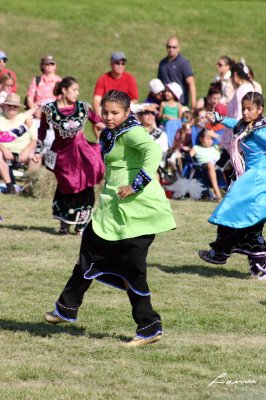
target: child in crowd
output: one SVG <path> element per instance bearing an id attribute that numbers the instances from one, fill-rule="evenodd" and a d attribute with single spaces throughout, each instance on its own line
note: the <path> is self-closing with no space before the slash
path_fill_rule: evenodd
<path id="1" fill-rule="evenodd" d="M 210 135 L 213 141 L 213 145 L 219 145 L 220 143 L 220 137 L 224 130 L 224 128 L 222 124 L 220 124 L 212 125 L 208 119 L 207 118 L 207 112 L 206 108 L 202 107 L 203 108 L 199 108 L 194 111 L 194 124 L 192 127 L 192 143 L 193 145 L 197 144 L 197 142 L 198 136 L 202 129 L 204 128 L 208 129 Z"/>
<path id="2" fill-rule="evenodd" d="M 250 263 L 250 271 L 252 275 L 258 275 L 259 279 L 266 279 L 266 268 L 265 264 L 266 254 L 266 245 L 262 232 L 266 216 L 265 204 L 266 200 L 266 160 L 265 156 L 266 150 L 266 119 L 263 115 L 264 101 L 262 95 L 256 92 L 247 92 L 242 99 L 242 119 L 238 121 L 232 118 L 221 117 L 218 113 L 211 113 L 208 118 L 214 123 L 221 122 L 233 131 L 235 136 L 230 148 L 231 162 L 234 167 L 237 179 L 222 201 L 210 217 L 209 222 L 217 225 L 217 239 L 210 244 L 211 250 L 200 250 L 199 255 L 204 261 L 215 264 L 225 264 L 233 252 L 247 255 Z M 239 152 L 239 145 L 241 146 L 245 159 L 245 169 L 243 159 Z"/>
<path id="3" fill-rule="evenodd" d="M 182 124 L 181 129 L 177 130 L 173 145 L 171 149 L 169 149 L 167 160 L 167 163 L 172 173 L 178 171 L 179 175 L 182 176 L 183 166 L 183 161 L 186 157 L 192 147 L 192 134 L 193 116 L 193 112 L 189 111 L 184 111 L 182 118 Z"/>
<path id="4" fill-rule="evenodd" d="M 206 168 L 209 179 L 216 199 L 219 201 L 222 199 L 222 196 L 218 185 L 216 172 L 215 167 L 216 162 L 220 159 L 220 151 L 213 145 L 213 141 L 211 136 L 210 131 L 204 128 L 200 132 L 198 136 L 197 144 L 192 148 L 190 152 L 190 156 L 195 158 L 198 164 Z"/>
<path id="5" fill-rule="evenodd" d="M 82 239 L 79 259 L 68 282 L 56 303 L 55 311 L 46 313 L 45 318 L 47 322 L 55 324 L 65 322 L 75 322 L 85 293 L 89 288 L 93 279 L 106 283 L 126 291 L 132 307 L 132 314 L 137 326 L 136 337 L 127 345 L 132 346 L 145 345 L 159 340 L 162 333 L 162 325 L 160 315 L 153 310 L 150 299 L 150 293 L 146 278 L 146 259 L 149 247 L 155 238 L 155 234 L 175 228 L 175 223 L 169 203 L 161 186 L 156 178 L 157 170 L 161 160 L 162 154 L 161 148 L 151 137 L 136 118 L 130 112 L 130 97 L 123 91 L 111 90 L 101 100 L 102 118 L 106 126 L 100 137 L 100 143 L 106 167 L 106 183 L 101 194 L 99 206 L 90 223 L 85 230 Z"/>
<path id="6" fill-rule="evenodd" d="M 160 119 L 161 117 L 161 122 L 164 126 L 168 120 L 182 119 L 182 106 L 179 100 L 183 92 L 182 88 L 179 84 L 175 82 L 171 82 L 171 83 L 166 84 L 165 91 L 165 97 L 166 101 L 162 101 L 160 105 L 159 116 Z"/>

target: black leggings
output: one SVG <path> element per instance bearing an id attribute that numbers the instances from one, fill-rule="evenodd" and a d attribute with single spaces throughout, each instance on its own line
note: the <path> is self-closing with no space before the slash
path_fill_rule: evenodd
<path id="1" fill-rule="evenodd" d="M 132 308 L 132 316 L 137 325 L 137 335 L 146 338 L 154 336 L 162 331 L 162 325 L 160 315 L 152 309 L 148 285 L 146 281 L 146 257 L 148 249 L 148 245 L 153 241 L 155 235 L 147 235 L 142 237 L 111 242 L 103 240 L 95 235 L 89 223 L 83 235 L 80 253 L 80 260 L 74 267 L 72 274 L 60 296 L 56 304 L 57 313 L 64 319 L 74 322 L 77 318 L 78 310 L 82 303 L 85 292 L 89 289 L 93 279 L 84 279 L 84 267 L 90 265 L 92 255 L 91 252 L 95 251 L 98 258 L 101 247 L 97 246 L 97 241 L 103 245 L 101 252 L 102 259 L 98 259 L 100 265 L 104 266 L 109 260 L 110 265 L 115 265 L 120 261 L 126 270 L 132 268 L 141 281 L 140 286 L 147 288 L 147 294 L 143 295 L 138 294 L 127 286 L 122 277 L 120 281 L 127 292 Z M 108 283 L 108 275 L 103 275 L 103 279 Z M 145 255 L 143 260 L 141 254 Z M 97 267 L 97 260 L 94 265 Z M 93 246 L 93 236 L 95 241 Z M 112 250 L 108 249 L 109 245 Z M 128 255 L 128 260 L 125 256 Z"/>
<path id="2" fill-rule="evenodd" d="M 261 246 L 262 252 L 265 248 L 265 242 L 262 235 L 262 231 L 264 226 L 264 222 L 259 223 L 250 227 L 239 229 L 218 225 L 217 232 L 217 237 L 215 241 L 209 244 L 216 252 L 220 253 L 231 254 L 233 250 L 237 245 L 241 245 L 243 242 L 247 242 L 251 244 L 251 246 L 253 242 L 256 246 Z M 258 244 L 258 239 L 259 235 L 262 239 L 261 244 Z"/>

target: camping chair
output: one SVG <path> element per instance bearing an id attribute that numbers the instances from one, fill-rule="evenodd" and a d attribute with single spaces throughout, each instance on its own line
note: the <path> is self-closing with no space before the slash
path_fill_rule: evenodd
<path id="1" fill-rule="evenodd" d="M 203 185 L 205 189 L 203 191 L 202 196 L 211 198 L 213 197 L 211 189 L 212 189 L 208 174 L 206 168 L 202 165 L 198 164 L 195 158 L 190 157 L 190 161 L 184 166 L 183 170 L 182 177 L 190 180 L 195 179 L 199 181 Z M 218 186 L 222 191 L 226 191 L 229 185 L 229 183 L 225 174 L 225 170 L 231 166 L 230 159 L 227 159 L 223 165 L 216 165 L 216 171 Z"/>
<path id="2" fill-rule="evenodd" d="M 13 153 L 14 158 L 15 159 L 8 162 L 9 170 L 11 181 L 14 185 L 17 184 L 17 180 L 20 181 L 25 181 L 26 176 L 25 175 L 27 168 L 27 164 L 21 163 L 18 161 L 19 156 L 17 153 Z M 22 191 L 24 185 L 22 185 Z"/>

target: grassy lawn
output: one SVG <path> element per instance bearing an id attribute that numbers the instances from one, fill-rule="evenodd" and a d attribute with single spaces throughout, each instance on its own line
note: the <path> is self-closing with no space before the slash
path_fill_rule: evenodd
<path id="1" fill-rule="evenodd" d="M 128 70 L 136 76 L 140 91 L 140 98 L 144 99 L 147 93 L 148 81 L 156 76 L 159 61 L 166 55 L 165 43 L 168 35 L 180 35 L 183 55 L 191 61 L 196 77 L 199 96 L 206 95 L 208 87 L 216 72 L 215 63 L 220 55 L 226 54 L 237 60 L 244 56 L 248 64 L 252 66 L 257 80 L 266 88 L 265 64 L 266 66 L 265 39 L 266 28 L 263 17 L 266 11 L 266 1 L 226 1 L 206 0 L 197 1 L 173 0 L 104 0 L 100 1 L 88 0 L 48 0 L 44 1 L 34 0 L 0 0 L 0 14 L 1 48 L 6 51 L 9 57 L 8 67 L 15 70 L 18 76 L 19 93 L 24 96 L 31 78 L 39 73 L 39 61 L 44 54 L 52 53 L 57 60 L 60 76 L 70 74 L 76 76 L 81 84 L 81 98 L 91 101 L 94 86 L 97 78 L 108 70 L 110 54 L 115 50 L 124 50 L 128 58 Z"/>
<path id="2" fill-rule="evenodd" d="M 266 356 L 266 304 L 265 283 L 249 279 L 247 260 L 235 254 L 224 267 L 203 263 L 197 256 L 197 249 L 206 248 L 215 235 L 215 227 L 206 222 L 215 205 L 211 202 L 173 201 L 172 205 L 178 226 L 177 230 L 158 236 L 149 253 L 149 280 L 154 308 L 162 315 L 165 333 L 160 343 L 146 348 L 126 349 L 122 345 L 134 335 L 135 328 L 127 298 L 124 293 L 95 282 L 86 297 L 77 324 L 61 326 L 51 326 L 43 322 L 43 312 L 51 310 L 77 259 L 80 241 L 76 236 L 61 237 L 57 236 L 58 224 L 51 219 L 50 204 L 52 199 L 39 199 L 0 195 L 0 214 L 6 218 L 0 226 L 1 271 L 0 278 L 1 311 L 0 316 L 0 400 L 140 400 L 232 400 L 260 400 L 266 398 L 265 360 Z M 7 2 L 0 0 L 0 15 L 1 49 L 7 52 L 9 59 L 7 67 L 14 70 L 18 77 L 18 92 L 24 97 L 31 77 L 39 74 L 39 60 L 44 54 L 51 53 L 57 59 L 59 75 L 75 75 L 81 84 L 81 99 L 91 101 L 95 80 L 108 69 L 110 53 L 115 50 L 125 51 L 129 61 L 127 69 L 136 76 L 142 100 L 147 93 L 147 82 L 156 76 L 159 60 L 165 56 L 165 41 L 168 36 L 176 34 L 180 37 L 183 55 L 190 60 L 196 76 L 198 96 L 205 95 L 209 84 L 215 74 L 215 63 L 220 55 L 225 54 L 239 60 L 242 56 L 253 68 L 256 79 L 266 89 L 265 17 L 266 1 L 259 1 L 109 0 L 96 1 L 88 0 L 11 0 Z M 221 383 L 207 386 L 221 374 L 228 374 L 218 381 L 256 381 L 256 383 Z"/>
<path id="3" fill-rule="evenodd" d="M 161 313 L 165 331 L 161 342 L 146 348 L 126 349 L 122 345 L 134 335 L 135 326 L 130 314 L 130 307 L 124 293 L 95 281 L 86 297 L 77 324 L 51 326 L 43 322 L 44 311 L 51 310 L 77 259 L 80 239 L 73 235 L 62 237 L 57 236 L 58 223 L 50 218 L 50 199 L 39 200 L 1 195 L 1 213 L 6 218 L 0 227 L 1 264 L 0 293 L 1 302 L 0 333 L 1 358 L 0 375 L 0 399 L 58 400 L 73 399 L 114 400 L 127 399 L 171 399 L 175 400 L 230 399 L 252 400 L 265 398 L 265 364 L 266 352 L 265 309 L 266 305 L 265 284 L 249 278 L 247 260 L 236 254 L 225 266 L 215 266 L 202 262 L 197 255 L 197 249 L 206 247 L 215 235 L 215 228 L 206 221 L 215 204 L 209 202 L 173 201 L 172 205 L 178 226 L 178 230 L 157 236 L 148 258 L 149 267 L 148 272 L 154 307 Z M 227 377 L 219 380 L 255 380 L 256 384 L 209 384 L 222 373 L 227 373 Z"/>

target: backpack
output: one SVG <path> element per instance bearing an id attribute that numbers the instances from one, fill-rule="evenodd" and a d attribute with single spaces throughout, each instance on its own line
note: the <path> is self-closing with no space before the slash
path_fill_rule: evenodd
<path id="1" fill-rule="evenodd" d="M 35 76 L 36 88 L 37 88 L 40 82 L 41 78 L 41 76 Z M 25 110 L 28 110 L 29 108 L 27 102 L 27 96 L 25 96 L 24 102 Z"/>

